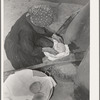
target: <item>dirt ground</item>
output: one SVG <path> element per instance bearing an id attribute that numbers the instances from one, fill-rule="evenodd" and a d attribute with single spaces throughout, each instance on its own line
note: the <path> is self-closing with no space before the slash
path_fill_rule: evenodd
<path id="1" fill-rule="evenodd" d="M 4 0 L 4 41 L 5 39 L 5 38 L 8 33 L 13 25 L 20 16 L 29 9 L 32 5 L 36 3 L 40 3 L 44 1 L 42 0 Z M 58 29 L 68 16 L 69 16 L 74 12 L 81 8 L 83 6 L 81 5 L 76 4 L 62 3 L 59 8 L 59 16 L 57 22 L 56 22 L 51 25 L 51 29 L 55 31 L 59 30 Z M 4 51 L 4 71 L 10 70 L 13 69 L 12 66 L 8 60 Z M 45 2 L 50 4 L 52 5 L 56 5 L 58 3 L 54 3 L 46 2 L 47 1 L 49 0 L 47 0 Z"/>

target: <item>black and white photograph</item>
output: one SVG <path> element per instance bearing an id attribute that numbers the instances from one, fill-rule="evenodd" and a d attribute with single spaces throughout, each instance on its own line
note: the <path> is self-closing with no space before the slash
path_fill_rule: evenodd
<path id="1" fill-rule="evenodd" d="M 3 12 L 2 10 L 3 15 L 2 24 L 2 44 L 2 70 L 3 78 L 2 99 L 5 100 L 91 100 L 90 95 L 90 82 L 90 69 L 92 67 L 90 63 L 90 59 L 91 53 L 89 52 L 95 49 L 91 48 L 90 36 L 92 33 L 90 27 L 91 26 L 90 17 L 90 7 L 91 5 L 90 0 L 3 0 L 2 6 Z M 96 38 L 93 45 L 96 44 Z M 92 34 L 96 34 L 94 35 L 97 36 L 96 32 Z M 94 59 L 98 58 L 95 55 Z M 93 66 L 98 68 L 98 65 Z M 95 85 L 95 87 L 97 86 L 99 85 Z M 92 74 L 93 76 L 93 71 Z"/>

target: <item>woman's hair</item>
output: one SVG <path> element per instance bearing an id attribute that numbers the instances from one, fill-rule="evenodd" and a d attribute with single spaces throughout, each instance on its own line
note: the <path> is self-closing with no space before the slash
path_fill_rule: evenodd
<path id="1" fill-rule="evenodd" d="M 46 27 L 52 24 L 54 20 L 54 12 L 52 8 L 53 7 L 48 6 L 50 5 L 45 5 L 43 4 L 41 5 L 35 5 L 31 7 L 28 11 L 29 15 L 30 15 L 30 19 L 33 24 L 37 26 L 44 27 Z"/>

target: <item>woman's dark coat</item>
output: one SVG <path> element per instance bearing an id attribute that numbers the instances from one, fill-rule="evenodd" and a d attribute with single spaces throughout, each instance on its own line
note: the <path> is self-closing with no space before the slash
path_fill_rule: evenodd
<path id="1" fill-rule="evenodd" d="M 12 66 L 16 69 L 25 68 L 29 66 L 38 64 L 42 63 L 42 59 L 44 56 L 43 52 L 42 51 L 42 47 L 49 47 L 47 46 L 51 47 L 53 46 L 53 42 L 48 39 L 47 37 L 51 37 L 53 33 L 44 28 L 37 27 L 35 26 L 30 22 L 28 17 L 26 17 L 26 13 L 24 14 L 19 18 L 11 29 L 11 30 L 8 34 L 5 40 L 5 44 L 4 45 L 6 53 L 6 54 L 8 58 L 12 64 Z"/>

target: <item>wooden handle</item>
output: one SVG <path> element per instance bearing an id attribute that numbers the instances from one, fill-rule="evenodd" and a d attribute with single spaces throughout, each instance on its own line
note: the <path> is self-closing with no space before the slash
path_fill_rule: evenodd
<path id="1" fill-rule="evenodd" d="M 71 22 L 79 12 L 78 10 L 77 12 L 73 13 L 64 23 L 59 29 L 59 30 L 55 33 L 59 35 L 64 34 L 64 33 L 67 29 L 69 25 Z"/>

